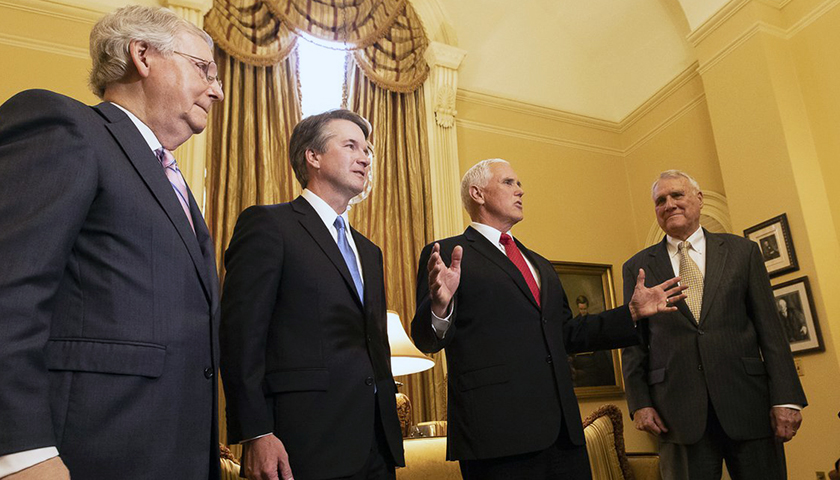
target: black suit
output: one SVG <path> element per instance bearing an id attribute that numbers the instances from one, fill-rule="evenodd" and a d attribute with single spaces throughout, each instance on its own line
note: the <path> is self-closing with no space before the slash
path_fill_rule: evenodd
<path id="1" fill-rule="evenodd" d="M 0 249 L 4 258 L 0 277 L 0 455 L 56 445 L 73 478 L 166 478 L 203 479 L 219 477 L 216 399 L 217 320 L 218 290 L 211 238 L 193 197 L 189 195 L 194 233 L 159 161 L 127 115 L 109 102 L 92 107 L 47 91 L 26 91 L 0 106 Z"/>
<path id="2" fill-rule="evenodd" d="M 376 402 L 390 453 L 396 464 L 403 465 L 402 438 L 395 406 L 395 387 L 390 368 L 390 350 L 388 345 L 382 255 L 378 247 L 351 228 L 361 262 L 364 279 L 364 307 L 360 301 L 345 261 L 324 223 L 306 199 L 300 197 L 291 203 L 250 207 L 241 213 L 225 257 L 226 273 L 222 307 L 222 373 L 226 396 L 229 442 L 236 443 L 273 431 L 285 445 L 296 480 L 349 476 L 362 468 L 374 440 Z"/>
<path id="3" fill-rule="evenodd" d="M 449 266 L 454 246 L 460 245 L 464 248 L 460 284 L 455 295 L 451 324 L 443 339 L 438 338 L 431 324 L 431 302 L 428 292 L 427 265 L 434 244 L 427 245 L 421 254 L 417 284 L 417 311 L 412 323 L 412 335 L 415 343 L 423 352 L 436 352 L 445 347 L 448 366 L 448 433 L 447 458 L 451 460 L 489 459 L 545 450 L 555 442 L 562 431 L 566 431 L 570 445 L 584 446 L 582 426 L 567 359 L 567 353 L 613 348 L 638 342 L 628 307 L 573 319 L 566 296 L 555 272 L 548 261 L 517 242 L 517 246 L 538 271 L 541 282 L 541 308 L 536 302 L 519 270 L 501 251 L 476 230 L 469 226 L 464 234 L 439 241 L 442 259 Z"/>
<path id="4" fill-rule="evenodd" d="M 706 261 L 701 316 L 698 325 L 684 301 L 677 303 L 678 312 L 658 314 L 639 323 L 643 344 L 623 350 L 624 375 L 630 412 L 645 407 L 655 407 L 669 431 L 661 435 L 661 441 L 685 445 L 697 443 L 706 430 L 708 409 L 711 404 L 723 430 L 730 439 L 740 441 L 772 436 L 769 413 L 771 405 L 792 404 L 806 405 L 806 400 L 792 361 L 790 349 L 775 306 L 769 281 L 758 245 L 736 235 L 706 233 Z M 654 285 L 675 276 L 664 238 L 660 243 L 639 252 L 624 264 L 624 298 L 632 293 L 639 268 L 645 268 L 647 285 Z"/>

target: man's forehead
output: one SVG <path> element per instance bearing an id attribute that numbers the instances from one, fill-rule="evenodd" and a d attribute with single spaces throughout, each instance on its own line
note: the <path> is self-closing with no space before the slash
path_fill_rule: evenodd
<path id="1" fill-rule="evenodd" d="M 680 192 L 684 193 L 691 190 L 690 186 L 687 180 L 683 178 L 665 178 L 658 182 L 655 189 L 655 197 L 657 197 L 676 192 Z"/>

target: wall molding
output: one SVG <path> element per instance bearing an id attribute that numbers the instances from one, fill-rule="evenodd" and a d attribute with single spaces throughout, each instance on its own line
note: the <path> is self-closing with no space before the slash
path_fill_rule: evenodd
<path id="1" fill-rule="evenodd" d="M 703 40 L 725 23 L 742 9 L 749 4 L 751 0 L 732 0 L 724 6 L 692 32 L 685 38 L 695 47 L 700 44 Z"/>
<path id="2" fill-rule="evenodd" d="M 86 24 L 93 24 L 106 13 L 114 9 L 116 7 L 108 7 L 104 5 L 91 3 L 80 4 L 58 1 L 34 0 L 0 0 L 0 7 L 12 9 Z"/>
<path id="3" fill-rule="evenodd" d="M 0 44 L 21 48 L 62 55 L 85 60 L 90 60 L 88 49 L 61 44 L 1 33 L 0 34 Z"/>
<path id="4" fill-rule="evenodd" d="M 659 105 L 674 94 L 685 85 L 699 76 L 699 65 L 696 60 L 673 79 L 661 88 L 644 102 L 622 119 L 618 124 L 620 133 L 624 132 Z"/>
<path id="5" fill-rule="evenodd" d="M 458 118 L 456 121 L 456 125 L 462 128 L 507 136 L 515 138 L 571 148 L 619 157 L 623 157 L 623 153 L 622 149 L 606 147 L 598 145 L 575 141 L 552 136 L 536 134 L 531 132 L 494 125 Z"/>
<path id="6" fill-rule="evenodd" d="M 668 127 L 675 123 L 695 108 L 704 103 L 706 98 L 705 93 L 700 93 L 691 100 L 669 116 L 648 132 L 627 146 L 623 151 L 624 157 L 629 155 L 655 137 Z"/>

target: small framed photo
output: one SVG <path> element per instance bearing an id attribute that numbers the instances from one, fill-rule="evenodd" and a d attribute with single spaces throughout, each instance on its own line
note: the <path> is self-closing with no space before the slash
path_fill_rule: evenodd
<path id="1" fill-rule="evenodd" d="M 813 301 L 808 278 L 802 277 L 773 286 L 774 297 L 779 317 L 793 354 L 825 350 Z"/>
<path id="2" fill-rule="evenodd" d="M 763 257 L 768 274 L 772 277 L 799 270 L 799 266 L 792 241 L 786 214 L 782 214 L 776 217 L 744 230 L 744 236 L 758 244 Z"/>
<path id="3" fill-rule="evenodd" d="M 552 264 L 562 284 L 569 301 L 573 316 L 599 313 L 615 307 L 615 296 L 610 265 L 563 262 L 553 261 Z M 567 359 L 572 373 L 575 394 L 579 398 L 586 398 L 621 395 L 624 391 L 619 349 L 611 350 L 571 354 Z"/>

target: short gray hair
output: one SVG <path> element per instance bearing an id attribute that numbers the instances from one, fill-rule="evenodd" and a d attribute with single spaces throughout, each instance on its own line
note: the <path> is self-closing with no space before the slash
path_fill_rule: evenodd
<path id="1" fill-rule="evenodd" d="M 667 179 L 677 179 L 682 178 L 686 179 L 695 190 L 695 192 L 700 192 L 701 190 L 698 182 L 689 174 L 679 170 L 671 169 L 672 170 L 667 170 L 661 173 L 660 174 L 656 181 L 654 181 L 651 187 L 651 195 L 654 200 L 655 192 L 656 187 L 660 180 Z"/>
<path id="2" fill-rule="evenodd" d="M 92 61 L 89 83 L 91 89 L 99 98 L 103 98 L 107 86 L 124 78 L 131 63 L 130 46 L 131 41 L 143 41 L 162 54 L 168 56 L 175 51 L 176 36 L 181 33 L 190 33 L 203 39 L 213 49 L 213 42 L 209 35 L 191 23 L 166 8 L 131 5 L 116 10 L 106 15 L 95 24 L 90 34 L 90 54 Z"/>
<path id="3" fill-rule="evenodd" d="M 486 186 L 491 178 L 490 165 L 497 163 L 510 163 L 505 160 L 497 158 L 486 159 L 479 162 L 469 169 L 464 175 L 461 182 L 461 197 L 464 208 L 470 213 L 472 213 L 472 199 L 470 195 L 470 188 L 474 185 L 482 188 Z"/>

